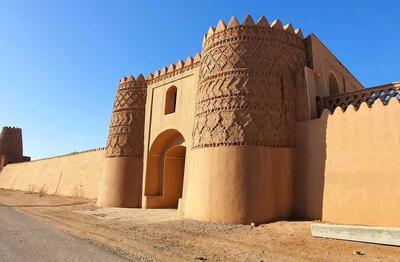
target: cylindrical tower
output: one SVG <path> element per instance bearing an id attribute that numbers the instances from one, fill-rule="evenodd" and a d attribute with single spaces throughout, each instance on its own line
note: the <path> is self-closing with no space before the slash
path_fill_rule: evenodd
<path id="1" fill-rule="evenodd" d="M 22 158 L 23 154 L 22 135 L 22 131 L 20 128 L 12 127 L 3 127 L 1 132 L 0 135 L 0 155 L 6 155 L 14 157 Z"/>
<path id="2" fill-rule="evenodd" d="M 145 105 L 147 90 L 147 84 L 142 74 L 140 74 L 135 81 L 133 76 L 121 80 L 116 96 L 113 110 L 107 145 L 105 165 L 98 198 L 97 205 L 102 206 L 125 207 L 141 207 L 143 160 L 144 130 Z"/>
<path id="3" fill-rule="evenodd" d="M 203 46 L 193 132 L 193 141 L 189 171 L 190 182 L 186 191 L 186 204 L 183 210 L 184 217 L 213 222 L 228 223 L 259 223 L 287 217 L 291 214 L 292 189 L 292 171 L 296 115 L 296 93 L 303 88 L 303 73 L 306 62 L 306 53 L 304 41 L 299 30 L 295 31 L 291 25 L 283 26 L 279 20 L 270 25 L 263 16 L 256 25 L 249 15 L 241 26 L 234 16 L 227 26 L 220 20 L 215 31 L 212 27 L 208 32 Z"/>

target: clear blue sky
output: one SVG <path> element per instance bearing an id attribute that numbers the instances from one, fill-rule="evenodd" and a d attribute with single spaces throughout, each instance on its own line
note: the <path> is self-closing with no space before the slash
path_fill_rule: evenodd
<path id="1" fill-rule="evenodd" d="M 284 24 L 290 22 L 296 27 L 301 27 L 305 35 L 314 32 L 366 87 L 400 80 L 400 1 L 205 1 L 104 1 L 76 0 L 72 1 L 12 0 L 0 0 L 0 126 L 9 125 L 23 128 L 25 154 L 37 158 L 105 146 L 115 91 L 119 78 L 125 75 L 151 72 L 200 51 L 202 37 L 210 25 L 216 25 L 219 19 L 226 21 L 233 15 L 242 20 L 248 13 L 256 19 L 263 14 L 271 21 L 279 17 Z"/>

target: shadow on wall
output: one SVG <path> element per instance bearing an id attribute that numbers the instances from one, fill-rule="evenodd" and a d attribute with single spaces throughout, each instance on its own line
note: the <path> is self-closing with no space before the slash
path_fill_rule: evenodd
<path id="1" fill-rule="evenodd" d="M 300 121 L 296 123 L 296 139 L 294 179 L 294 218 L 309 219 L 322 219 L 322 214 L 323 198 L 325 178 L 326 148 L 326 142 L 327 120 L 330 115 L 325 110 L 319 119 L 304 121 Z"/>

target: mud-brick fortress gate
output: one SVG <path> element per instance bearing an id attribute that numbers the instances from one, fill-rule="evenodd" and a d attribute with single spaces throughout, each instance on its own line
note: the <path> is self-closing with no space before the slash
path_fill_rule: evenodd
<path id="1" fill-rule="evenodd" d="M 215 28 L 211 27 L 203 38 L 202 52 L 147 76 L 125 77 L 120 81 L 115 100 L 107 145 L 104 149 L 18 164 L 6 165 L 0 176 L 0 185 L 5 188 L 26 189 L 28 179 L 33 190 L 45 187 L 47 192 L 96 198 L 98 206 L 109 207 L 177 208 L 183 217 L 204 221 L 222 223 L 260 223 L 289 218 L 308 218 L 340 223 L 388 226 L 400 226 L 400 172 L 397 166 L 397 156 L 400 152 L 400 137 L 398 116 L 400 112 L 398 99 L 400 85 L 395 83 L 366 89 L 313 34 L 304 38 L 300 29 L 294 29 L 290 24 L 283 26 L 279 19 L 270 24 L 264 16 L 256 22 L 249 16 L 241 23 L 234 17 L 226 24 L 221 20 Z M 62 163 L 64 158 L 75 165 L 75 169 Z M 46 173 L 43 166 L 51 167 L 54 173 Z M 25 174 L 28 168 L 35 177 Z"/>

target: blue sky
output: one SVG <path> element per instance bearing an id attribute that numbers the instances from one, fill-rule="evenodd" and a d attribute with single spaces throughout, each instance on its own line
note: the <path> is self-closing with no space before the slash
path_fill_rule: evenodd
<path id="1" fill-rule="evenodd" d="M 119 79 L 125 75 L 142 73 L 147 74 L 200 51 L 202 37 L 210 25 L 216 25 L 219 19 L 227 21 L 233 14 L 241 20 L 250 13 L 255 19 L 264 14 L 270 22 L 279 17 L 284 24 L 290 22 L 296 27 L 301 27 L 305 35 L 314 32 L 366 87 L 400 80 L 400 20 L 398 13 L 400 6 L 398 1 L 214 1 L 86 1 L 0 0 L 0 126 L 17 126 L 23 128 L 25 154 L 37 158 L 105 146 L 115 91 Z"/>

